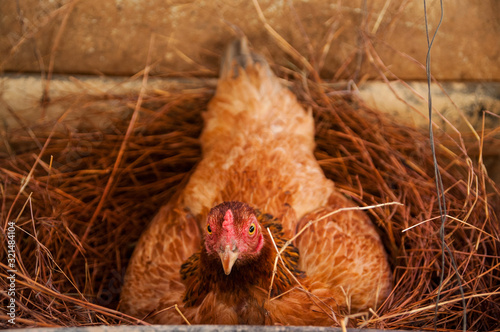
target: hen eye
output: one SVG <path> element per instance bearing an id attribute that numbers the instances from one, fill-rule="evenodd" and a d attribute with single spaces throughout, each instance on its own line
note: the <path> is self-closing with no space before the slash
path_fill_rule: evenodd
<path id="1" fill-rule="evenodd" d="M 255 233 L 255 227 L 254 223 L 252 223 L 249 228 L 249 234 L 251 235 Z"/>
<path id="2" fill-rule="evenodd" d="M 212 231 L 210 225 L 207 225 L 207 230 L 208 234 L 212 234 Z"/>

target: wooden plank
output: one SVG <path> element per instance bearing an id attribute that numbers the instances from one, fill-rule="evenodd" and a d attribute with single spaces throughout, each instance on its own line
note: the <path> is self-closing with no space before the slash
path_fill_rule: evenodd
<path id="1" fill-rule="evenodd" d="M 153 68 L 152 74 L 216 77 L 222 50 L 238 33 L 244 33 L 257 51 L 281 66 L 303 69 L 307 66 L 296 57 L 286 53 L 278 41 L 272 37 L 270 30 L 274 30 L 327 79 L 379 78 L 382 71 L 391 78 L 391 72 L 405 80 L 425 80 L 425 71 L 420 64 L 425 63 L 427 45 L 425 34 L 423 2 L 379 0 L 364 1 L 360 0 L 346 1 L 300 0 L 286 1 L 258 0 L 265 22 L 252 1 L 161 0 L 79 1 L 26 0 L 22 1 L 0 1 L 0 12 L 5 13 L 0 22 L 0 71 L 23 72 L 49 71 L 52 59 L 54 73 L 123 75 L 131 76 L 144 68 L 152 34 L 155 40 L 151 48 Z M 500 80 L 500 44 L 498 40 L 500 29 L 500 2 L 496 0 L 468 1 L 459 5 L 454 2 L 445 2 L 445 17 L 432 51 L 433 73 L 438 80 Z M 431 0 L 427 2 L 429 26 L 432 33 L 436 27 L 440 13 L 438 0 Z M 377 54 L 388 69 L 376 70 L 375 65 L 379 65 Z"/>

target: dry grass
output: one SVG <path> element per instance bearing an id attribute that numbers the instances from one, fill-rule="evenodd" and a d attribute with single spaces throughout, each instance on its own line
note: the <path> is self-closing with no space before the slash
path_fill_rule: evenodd
<path id="1" fill-rule="evenodd" d="M 202 127 L 201 114 L 214 91 L 209 86 L 205 89 L 144 95 L 143 103 L 113 179 L 110 177 L 126 133 L 137 96 L 107 96 L 103 98 L 80 96 L 51 102 L 66 106 L 72 98 L 80 102 L 67 112 L 86 115 L 75 123 L 69 114 L 59 122 L 35 126 L 28 130 L 3 132 L 0 165 L 2 201 L 1 209 L 2 231 L 6 232 L 7 221 L 15 221 L 17 252 L 17 326 L 72 326 L 106 324 L 137 324 L 141 322 L 116 311 L 122 279 L 130 256 L 141 232 L 161 205 L 169 199 L 199 160 L 200 150 L 197 138 Z M 395 123 L 352 97 L 328 97 L 333 91 L 310 84 L 307 89 L 297 82 L 293 88 L 304 105 L 313 109 L 317 122 L 317 157 L 327 176 L 335 181 L 337 188 L 363 206 L 395 201 L 403 203 L 405 208 L 390 206 L 367 211 L 378 226 L 391 258 L 396 286 L 390 297 L 378 311 L 350 319 L 364 326 L 391 329 L 432 329 L 435 302 L 441 270 L 441 257 L 438 214 L 431 158 L 427 134 Z M 438 144 L 438 156 L 447 196 L 449 216 L 446 226 L 446 240 L 454 255 L 464 287 L 468 311 L 468 322 L 470 330 L 492 330 L 500 328 L 497 318 L 500 314 L 500 263 L 498 206 L 498 189 L 489 183 L 477 160 L 469 159 L 459 143 L 442 134 Z M 439 331 L 460 328 L 462 317 L 461 301 L 449 256 L 445 256 L 443 291 L 437 319 Z M 5 248 L 0 255 L 1 290 L 7 289 Z M 102 111 L 103 105 L 111 105 L 129 116 Z M 94 123 L 97 117 L 108 124 L 103 127 Z M 103 193 L 107 186 L 110 190 L 104 198 Z M 408 227 L 425 222 L 405 232 Z M 2 310 L 2 322 L 7 318 Z"/>
<path id="2" fill-rule="evenodd" d="M 363 205 L 367 205 L 392 201 L 399 201 L 405 205 L 405 209 L 370 210 L 372 219 L 379 227 L 394 268 L 396 288 L 377 314 L 368 316 L 365 321 L 366 325 L 389 329 L 433 328 L 435 305 L 441 270 L 441 246 L 439 234 L 440 221 L 436 218 L 439 214 L 435 188 L 433 164 L 427 134 L 395 123 L 372 110 L 349 107 L 345 100 L 338 100 L 336 108 L 327 107 L 317 113 L 319 121 L 317 138 L 318 146 L 316 155 L 328 176 L 336 181 L 337 187 Z M 443 135 L 438 143 L 438 158 L 445 189 L 449 215 L 446 225 L 446 241 L 450 247 L 457 263 L 464 287 L 468 313 L 468 329 L 473 330 L 491 330 L 500 328 L 497 318 L 500 313 L 500 253 L 499 249 L 500 229 L 498 217 L 499 196 L 496 187 L 486 190 L 488 179 L 479 165 L 460 149 L 456 148 L 457 152 L 451 152 L 448 147 L 460 144 Z M 463 311 L 460 294 L 448 254 L 445 258 L 445 276 L 437 320 L 438 330 L 461 329 Z M 425 222 L 406 231 L 410 226 Z M 334 111 L 338 107 L 343 111 Z"/>
<path id="3" fill-rule="evenodd" d="M 107 324 L 144 324 L 117 311 L 120 289 L 128 260 L 141 233 L 156 212 L 180 187 L 200 158 L 198 137 L 202 127 L 201 114 L 213 93 L 212 86 L 205 89 L 161 92 L 140 96 L 143 100 L 137 119 L 130 120 L 139 96 L 120 96 L 105 94 L 101 96 L 75 95 L 48 103 L 68 110 L 58 122 L 38 124 L 19 130 L 2 130 L 0 150 L 0 225 L 4 244 L 9 221 L 16 223 L 16 326 L 83 326 Z M 317 127 L 317 143 L 316 156 L 328 177 L 335 181 L 337 188 L 363 206 L 396 201 L 403 203 L 405 208 L 390 206 L 367 211 L 379 229 L 389 254 L 394 273 L 395 288 L 383 306 L 363 315 L 349 318 L 360 326 L 389 329 L 432 329 L 436 317 L 438 331 L 461 329 L 463 311 L 460 295 L 449 255 L 444 256 L 444 280 L 438 313 L 435 317 L 435 306 L 441 271 L 441 245 L 433 166 L 427 133 L 400 124 L 365 106 L 349 92 L 343 93 L 316 83 L 326 55 L 343 30 L 334 23 L 314 61 L 300 54 L 266 22 L 258 3 L 253 1 L 257 14 L 267 32 L 299 68 L 306 68 L 313 80 L 309 81 L 295 72 L 281 68 L 281 73 L 289 76 L 292 88 L 304 106 L 314 111 Z M 458 266 L 466 298 L 469 330 L 500 330 L 500 251 L 499 188 L 487 178 L 481 158 L 483 147 L 499 143 L 491 132 L 478 133 L 479 141 L 457 133 L 452 137 L 438 131 L 437 153 L 446 192 L 448 212 L 445 241 L 450 247 Z M 348 69 L 358 75 L 361 62 L 369 62 L 383 80 L 397 79 L 379 58 L 362 22 L 359 44 L 333 78 L 345 77 Z M 46 102 L 57 47 L 67 19 L 77 1 L 71 1 L 47 19 L 44 25 L 57 15 L 65 15 L 52 48 L 45 88 Z M 1 323 L 8 328 L 6 312 L 8 282 L 7 247 L 1 247 L 0 260 Z M 29 32 L 12 49 L 9 56 L 13 56 L 21 45 L 32 36 Z"/>

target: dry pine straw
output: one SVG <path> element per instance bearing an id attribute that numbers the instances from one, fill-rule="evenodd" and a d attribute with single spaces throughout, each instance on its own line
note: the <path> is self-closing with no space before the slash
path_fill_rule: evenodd
<path id="1" fill-rule="evenodd" d="M 4 234 L 8 220 L 16 222 L 17 265 L 17 326 L 72 326 L 110 324 L 142 324 L 116 311 L 120 289 L 128 260 L 142 231 L 158 209 L 183 183 L 200 158 L 199 136 L 202 126 L 201 113 L 213 93 L 212 88 L 145 95 L 138 119 L 126 144 L 122 160 L 112 173 L 137 96 L 72 96 L 78 103 L 71 104 L 70 98 L 51 102 L 62 107 L 71 107 L 68 116 L 57 123 L 33 126 L 29 130 L 3 131 L 0 163 L 1 221 Z M 361 101 L 350 97 L 327 97 L 328 91 L 294 85 L 293 89 L 305 107 L 313 108 L 317 125 L 317 157 L 327 176 L 335 181 L 338 189 L 362 206 L 398 201 L 405 207 L 391 206 L 366 210 L 379 229 L 389 254 L 394 273 L 395 289 L 382 307 L 349 320 L 365 327 L 392 329 L 432 329 L 441 265 L 441 256 L 438 213 L 432 162 L 427 133 L 403 126 L 364 106 Z M 471 330 L 500 330 L 500 283 L 499 225 L 498 214 L 499 191 L 488 179 L 476 157 L 469 159 L 461 142 L 441 134 L 437 143 L 439 162 L 446 191 L 449 218 L 446 224 L 446 241 L 451 248 L 462 278 L 468 311 L 468 325 Z M 438 330 L 453 330 L 461 327 L 463 313 L 460 296 L 449 255 L 446 255 L 440 307 L 436 318 Z M 0 289 L 7 289 L 5 248 L 0 254 Z M 6 300 L 2 300 L 1 322 L 6 323 Z M 478 150 L 483 146 L 473 141 L 467 148 Z M 408 227 L 424 221 L 421 225 L 404 232 Z M 117 112 L 102 111 L 111 107 Z M 106 125 L 96 125 L 105 119 Z"/>

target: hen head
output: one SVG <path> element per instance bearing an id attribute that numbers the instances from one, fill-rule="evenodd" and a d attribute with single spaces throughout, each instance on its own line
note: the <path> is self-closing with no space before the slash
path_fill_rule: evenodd
<path id="1" fill-rule="evenodd" d="M 207 254 L 213 257 L 220 257 L 223 269 L 226 275 L 229 275 L 232 269 L 235 264 L 240 265 L 257 260 L 264 245 L 264 236 L 260 225 L 257 219 L 254 209 L 244 203 L 234 201 L 232 202 L 225 202 L 212 208 L 207 217 L 207 223 L 205 231 L 204 243 Z"/>

